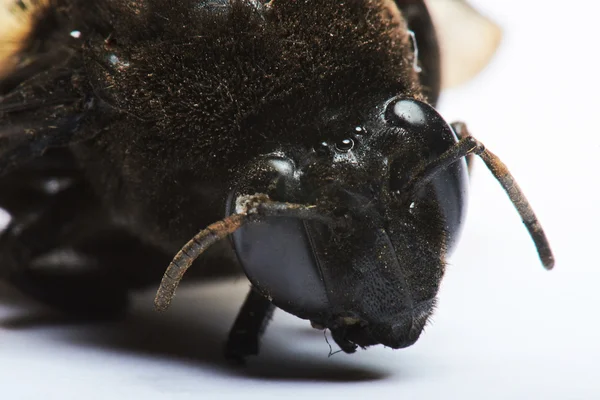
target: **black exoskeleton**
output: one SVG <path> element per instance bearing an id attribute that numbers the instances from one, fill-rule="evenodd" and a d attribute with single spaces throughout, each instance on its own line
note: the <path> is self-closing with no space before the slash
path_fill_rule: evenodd
<path id="1" fill-rule="evenodd" d="M 422 0 L 177 0 L 15 0 L 10 12 L 21 26 L 10 34 L 13 48 L 0 52 L 0 204 L 13 219 L 0 238 L 0 271 L 2 278 L 30 296 L 65 311 L 82 315 L 114 315 L 125 307 L 129 290 L 158 282 L 170 260 L 177 253 L 164 276 L 156 301 L 157 308 L 166 309 L 185 270 L 210 246 L 207 256 L 198 259 L 194 270 L 201 274 L 224 274 L 242 267 L 253 287 L 230 334 L 226 355 L 237 360 L 258 352 L 258 339 L 275 305 L 330 332 L 345 352 L 379 343 L 396 349 L 414 344 L 432 312 L 447 257 L 464 219 L 467 182 L 466 155 L 479 154 L 507 191 L 535 241 L 544 265 L 551 268 L 553 259 L 538 221 L 504 165 L 458 124 L 451 128 L 434 109 L 440 89 L 440 59 L 435 30 Z"/>

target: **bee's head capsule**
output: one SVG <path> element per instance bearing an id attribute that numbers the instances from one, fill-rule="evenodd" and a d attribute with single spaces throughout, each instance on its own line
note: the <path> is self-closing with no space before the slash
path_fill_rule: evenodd
<path id="1" fill-rule="evenodd" d="M 283 217 L 264 217 L 237 230 L 231 237 L 240 263 L 256 290 L 285 311 L 309 320 L 316 326 L 330 329 L 334 339 L 344 351 L 351 352 L 358 346 L 381 344 L 395 348 L 407 347 L 417 340 L 432 310 L 443 273 L 446 253 L 462 221 L 465 195 L 466 170 L 464 161 L 451 166 L 405 201 L 401 195 L 420 165 L 438 157 L 457 142 L 457 137 L 450 127 L 432 107 L 416 99 L 395 97 L 373 110 L 370 118 L 359 125 L 348 123 L 342 118 L 330 119 L 310 143 L 282 148 L 258 158 L 247 168 L 230 198 L 230 211 L 236 197 L 242 194 L 266 193 L 275 201 L 310 205 L 334 220 L 343 219 L 345 224 L 330 224 L 320 221 Z"/>

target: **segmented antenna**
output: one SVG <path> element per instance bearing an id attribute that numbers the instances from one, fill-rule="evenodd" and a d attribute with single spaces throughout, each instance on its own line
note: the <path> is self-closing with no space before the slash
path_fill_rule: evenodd
<path id="1" fill-rule="evenodd" d="M 198 257 L 208 248 L 220 240 L 231 234 L 246 224 L 257 220 L 261 217 L 289 217 L 307 220 L 317 220 L 333 226 L 338 221 L 324 215 L 312 205 L 307 205 L 272 201 L 266 194 L 256 194 L 249 196 L 239 196 L 236 201 L 236 213 L 220 221 L 213 223 L 193 237 L 176 255 L 166 270 L 156 295 L 154 304 L 157 311 L 164 311 L 169 307 L 178 286 L 187 270 Z"/>
<path id="2" fill-rule="evenodd" d="M 540 259 L 544 267 L 549 270 L 553 268 L 555 260 L 546 236 L 540 223 L 527 199 L 505 164 L 493 153 L 486 149 L 484 145 L 468 133 L 464 124 L 457 126 L 463 132 L 458 132 L 462 138 L 453 146 L 430 163 L 424 165 L 413 174 L 401 192 L 401 200 L 406 202 L 435 177 L 440 172 L 444 170 L 457 161 L 470 154 L 475 154 L 479 156 L 506 192 L 515 207 L 528 231 L 536 247 Z"/>

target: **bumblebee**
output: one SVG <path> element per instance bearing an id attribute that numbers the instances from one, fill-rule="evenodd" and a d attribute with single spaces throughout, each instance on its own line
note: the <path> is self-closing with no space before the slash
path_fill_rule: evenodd
<path id="1" fill-rule="evenodd" d="M 464 219 L 468 185 L 467 158 L 478 154 L 506 190 L 534 240 L 544 266 L 551 269 L 554 259 L 538 220 L 505 165 L 468 132 L 464 123 L 448 124 L 434 108 L 443 82 L 440 47 L 429 9 L 421 0 L 177 0 L 10 0 L 2 10 L 0 68 L 0 204 L 12 217 L 0 240 L 0 269 L 4 280 L 31 297 L 72 314 L 109 316 L 124 310 L 130 290 L 161 281 L 155 304 L 160 311 L 167 308 L 184 273 L 196 261 L 196 272 L 223 274 L 241 267 L 253 285 L 227 341 L 226 356 L 238 360 L 258 352 L 258 340 L 275 306 L 311 322 L 314 327 L 328 330 L 344 352 L 378 344 L 400 349 L 416 342 L 433 310 L 448 254 L 456 242 Z"/>

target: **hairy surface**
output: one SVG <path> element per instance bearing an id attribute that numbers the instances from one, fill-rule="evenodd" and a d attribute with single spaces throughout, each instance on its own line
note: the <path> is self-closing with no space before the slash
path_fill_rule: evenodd
<path id="1" fill-rule="evenodd" d="M 60 191 L 34 218 L 34 232 L 27 237 L 42 237 L 49 247 L 53 224 L 39 224 L 40 216 L 48 218 L 60 211 L 78 226 L 91 221 L 87 208 L 102 216 L 89 225 L 89 243 L 108 236 L 111 248 L 120 249 L 127 243 L 136 249 L 126 261 L 110 260 L 111 268 L 119 271 L 114 280 L 105 267 L 97 268 L 107 277 L 98 290 L 105 291 L 126 274 L 137 275 L 140 259 L 154 269 L 203 228 L 223 218 L 231 195 L 259 193 L 275 196 L 275 200 L 313 204 L 328 213 L 349 218 L 353 224 L 341 230 L 313 223 L 304 226 L 310 242 L 305 249 L 315 264 L 300 265 L 296 259 L 272 260 L 272 249 L 260 250 L 263 266 L 285 262 L 299 277 L 304 267 L 320 269 L 319 279 L 302 293 L 321 287 L 327 300 L 320 309 L 303 309 L 286 297 L 285 284 L 257 288 L 277 306 L 332 330 L 335 339 L 345 351 L 378 343 L 397 348 L 413 344 L 430 314 L 443 272 L 447 229 L 439 202 L 444 190 L 429 187 L 406 205 L 393 196 L 416 168 L 437 154 L 439 145 L 450 146 L 455 138 L 443 119 L 425 115 L 416 100 L 437 97 L 435 38 L 422 2 L 379 0 L 274 0 L 267 2 L 244 0 L 42 0 L 16 3 L 24 17 L 18 47 L 12 48 L 0 86 L 0 171 L 16 182 L 26 169 L 48 160 L 54 146 L 69 154 L 54 153 L 58 166 L 69 171 L 86 204 L 67 206 Z M 427 55 L 423 74 L 416 73 L 413 46 L 401 8 L 413 5 Z M 412 106 L 394 117 L 397 95 L 411 99 Z M 41 166 L 26 182 L 35 182 L 43 172 L 43 183 L 55 178 Z M 213 253 L 228 258 L 228 243 L 221 241 Z M 353 152 L 339 151 L 338 144 L 352 137 Z M 13 224 L 9 231 L 16 241 L 27 240 Z M 283 294 L 270 298 L 269 289 L 283 289 Z M 252 239 L 254 249 L 271 242 Z M 13 190 L 17 186 L 0 181 L 0 186 Z M 24 197 L 16 190 L 11 200 Z M 273 239 L 277 247 L 288 245 Z M 420 79 L 432 86 L 422 87 Z"/>
<path id="2" fill-rule="evenodd" d="M 243 1 L 94 0 L 48 0 L 35 3 L 37 7 L 30 11 L 32 25 L 19 54 L 19 63 L 38 63 L 30 76 L 23 77 L 20 67 L 13 69 L 14 78 L 4 79 L 5 93 L 16 106 L 44 102 L 44 106 L 27 113 L 22 120 L 14 113 L 2 116 L 3 127 L 18 127 L 78 114 L 83 118 L 77 135 L 96 138 L 71 146 L 87 171 L 93 185 L 122 223 L 162 245 L 177 245 L 222 212 L 224 194 L 251 157 L 282 141 L 311 147 L 319 139 L 330 110 L 357 105 L 373 93 L 421 95 L 415 71 L 405 66 L 412 64 L 412 51 L 397 11 L 381 0 L 337 2 L 328 0 L 294 1 L 273 1 L 267 4 Z"/>

